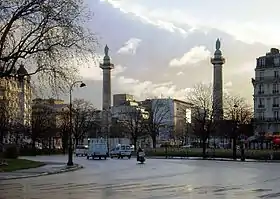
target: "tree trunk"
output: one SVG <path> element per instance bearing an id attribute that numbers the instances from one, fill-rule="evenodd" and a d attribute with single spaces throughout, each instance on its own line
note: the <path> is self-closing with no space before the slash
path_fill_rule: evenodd
<path id="1" fill-rule="evenodd" d="M 236 160 L 237 158 L 237 146 L 236 148 L 237 143 L 237 139 L 235 136 L 233 139 L 233 159 Z"/>
<path id="2" fill-rule="evenodd" d="M 134 147 L 137 152 L 138 147 L 137 144 L 137 137 L 134 137 L 133 140 Z"/>
<path id="3" fill-rule="evenodd" d="M 156 148 L 156 144 L 157 140 L 156 141 L 156 136 L 152 135 L 151 137 L 152 139 L 152 143 L 154 150 Z"/>
<path id="4" fill-rule="evenodd" d="M 203 147 L 202 145 L 203 149 L 203 159 L 206 159 L 207 157 L 206 151 L 207 147 L 207 142 L 206 144 L 207 138 L 203 138 L 202 143 Z"/>
<path id="5" fill-rule="evenodd" d="M 35 152 L 36 148 L 36 140 L 34 139 L 32 139 L 32 150 L 34 150 Z"/>
<path id="6" fill-rule="evenodd" d="M 75 140 L 75 146 L 76 148 L 79 144 L 79 139 L 77 137 Z"/>

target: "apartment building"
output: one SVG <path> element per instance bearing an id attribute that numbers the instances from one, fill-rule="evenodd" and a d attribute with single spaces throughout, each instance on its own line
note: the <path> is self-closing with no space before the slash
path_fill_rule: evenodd
<path id="1" fill-rule="evenodd" d="M 32 89 L 30 81 L 30 76 L 27 75 L 28 73 L 22 64 L 19 68 L 13 72 L 13 76 L 9 77 L 4 77 L 0 79 L 0 90 L 1 116 L 1 122 L 5 122 L 9 123 L 9 128 L 16 127 L 29 127 L 31 124 L 31 116 L 32 110 L 31 106 L 32 102 Z M 5 143 L 11 142 L 15 139 L 13 135 L 9 132 L 6 136 L 4 140 Z M 17 136 L 21 135 L 19 133 Z"/>
<path id="2" fill-rule="evenodd" d="M 265 134 L 270 133 L 275 134 L 279 134 L 280 130 L 280 105 L 279 107 L 280 99 L 280 91 L 279 93 L 280 85 L 280 55 L 279 50 L 275 48 L 271 48 L 270 52 L 266 53 L 266 55 L 257 58 L 255 72 L 255 78 L 252 78 L 252 82 L 254 89 L 254 120 L 255 134 Z"/>

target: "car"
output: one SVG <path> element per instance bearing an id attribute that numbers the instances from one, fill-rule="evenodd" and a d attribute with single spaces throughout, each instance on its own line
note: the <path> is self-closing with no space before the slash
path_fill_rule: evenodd
<path id="1" fill-rule="evenodd" d="M 88 147 L 83 145 L 80 145 L 76 146 L 76 147 L 74 152 L 77 157 L 80 156 L 86 156 L 87 155 Z"/>
<path id="2" fill-rule="evenodd" d="M 189 144 L 182 146 L 182 148 L 192 148 L 193 146 Z"/>
<path id="3" fill-rule="evenodd" d="M 132 150 L 130 145 L 124 144 L 118 144 L 117 146 L 110 151 L 110 157 L 112 158 L 117 157 L 119 160 L 120 158 L 123 159 L 124 157 L 128 157 L 129 160 L 131 158 Z"/>

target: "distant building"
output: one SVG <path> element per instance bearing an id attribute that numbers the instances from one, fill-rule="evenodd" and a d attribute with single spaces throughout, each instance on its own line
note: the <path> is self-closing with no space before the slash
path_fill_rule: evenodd
<path id="1" fill-rule="evenodd" d="M 256 134 L 264 134 L 268 133 L 279 134 L 280 130 L 280 117 L 279 113 L 280 109 L 279 102 L 280 104 L 280 94 L 279 90 L 280 78 L 280 55 L 279 50 L 275 48 L 271 48 L 270 52 L 266 53 L 266 55 L 258 58 L 257 59 L 255 71 L 255 78 L 252 78 L 252 82 L 254 89 L 254 125 Z"/>
<path id="2" fill-rule="evenodd" d="M 47 132 L 53 134 L 50 138 L 48 143 L 43 143 L 46 145 L 51 145 L 48 147 L 56 148 L 60 148 L 62 147 L 62 143 L 60 133 L 58 130 L 63 121 L 61 120 L 65 119 L 63 114 L 67 114 L 68 111 L 69 113 L 69 105 L 64 102 L 64 100 L 56 99 L 45 99 L 37 98 L 33 100 L 32 107 L 33 114 L 32 117 L 38 117 L 38 113 L 36 109 L 43 107 L 47 108 L 45 109 L 47 110 L 51 110 L 51 112 L 48 116 L 49 123 L 52 125 L 51 132 Z M 53 130 L 54 131 L 56 132 L 54 134 Z"/>
<path id="3" fill-rule="evenodd" d="M 191 119 L 191 104 L 180 100 L 168 98 L 160 98 L 156 99 L 147 99 L 141 103 L 143 107 L 145 107 L 147 111 L 151 113 L 149 114 L 153 114 L 153 118 L 154 122 L 160 123 L 159 125 L 161 126 L 159 134 L 159 140 L 168 140 L 172 138 L 173 137 L 179 137 L 184 136 L 187 132 L 187 123 L 190 123 Z"/>
<path id="4" fill-rule="evenodd" d="M 114 94 L 113 97 L 113 106 L 116 106 L 125 105 L 126 103 L 135 101 L 134 98 L 134 96 L 129 94 Z"/>

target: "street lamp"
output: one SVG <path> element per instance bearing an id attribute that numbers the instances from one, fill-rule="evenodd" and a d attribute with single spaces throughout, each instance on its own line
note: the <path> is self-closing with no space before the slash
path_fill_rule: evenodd
<path id="1" fill-rule="evenodd" d="M 69 90 L 70 96 L 70 100 L 69 100 L 70 105 L 69 110 L 70 108 L 69 113 L 70 111 L 69 115 L 70 125 L 69 140 L 68 155 L 68 159 L 67 166 L 73 166 L 73 152 L 72 135 L 73 131 L 72 118 L 72 94 L 73 88 L 76 84 L 80 83 L 80 86 L 81 88 L 86 86 L 86 84 L 81 81 L 77 81 L 73 83 L 70 86 L 70 92 Z"/>
<path id="2" fill-rule="evenodd" d="M 237 125 L 238 127 L 237 120 L 237 110 L 235 110 L 239 107 L 235 104 L 233 108 L 234 108 L 234 113 L 233 115 L 234 119 L 233 117 L 234 121 L 234 125 L 233 138 L 233 149 L 232 147 L 233 151 L 233 159 L 235 160 L 237 159 L 236 155 L 237 156 L 236 148 L 237 142 L 236 144 L 237 140 L 236 141 L 237 137 L 237 134 L 236 136 L 237 132 L 237 127 L 238 129 Z"/>

